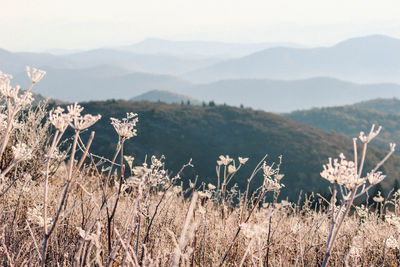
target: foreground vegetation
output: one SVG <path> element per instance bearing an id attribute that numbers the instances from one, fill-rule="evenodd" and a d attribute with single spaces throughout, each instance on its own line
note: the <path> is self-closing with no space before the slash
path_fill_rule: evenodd
<path id="1" fill-rule="evenodd" d="M 185 170 L 193 167 L 191 159 L 175 175 L 166 170 L 163 157 L 152 156 L 140 164 L 123 148 L 136 137 L 137 133 L 138 114 L 128 113 L 124 119 L 111 118 L 111 123 L 118 137 L 114 155 L 109 159 L 90 152 L 95 133 L 81 134 L 101 119 L 99 115 L 82 115 L 83 109 L 79 104 L 69 105 L 66 110 L 56 107 L 48 115 L 44 106 L 29 107 L 32 100 L 31 87 L 22 94 L 10 84 L 11 77 L 0 72 L 0 88 L 4 105 L 1 109 L 0 186 L 0 265 L 5 266 L 43 265 L 52 266 L 261 266 L 369 265 L 398 265 L 400 258 L 399 250 L 400 224 L 400 192 L 393 192 L 388 200 L 379 195 L 373 197 L 374 203 L 362 202 L 368 194 L 368 189 L 386 179 L 380 168 L 394 151 L 395 145 L 391 143 L 389 152 L 378 160 L 375 168 L 365 165 L 368 145 L 380 132 L 381 128 L 372 128 L 368 134 L 361 133 L 358 141 L 353 139 L 354 162 L 347 159 L 341 154 L 337 160 L 330 160 L 324 166 L 320 178 L 332 183 L 332 195 L 328 200 L 319 195 L 308 195 L 302 205 L 279 199 L 280 191 L 287 185 L 282 170 L 282 156 L 273 164 L 264 156 L 247 177 L 243 191 L 234 184 L 235 178 L 244 171 L 249 162 L 249 158 L 222 156 L 217 158 L 215 179 L 209 183 L 201 183 L 197 177 L 184 177 Z M 33 86 L 45 74 L 37 70 L 27 70 Z M 72 129 L 72 137 L 65 139 L 66 128 Z"/>

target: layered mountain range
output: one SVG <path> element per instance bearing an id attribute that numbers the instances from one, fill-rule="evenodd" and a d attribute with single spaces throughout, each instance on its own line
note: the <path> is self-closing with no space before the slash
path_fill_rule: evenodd
<path id="1" fill-rule="evenodd" d="M 346 40 L 330 47 L 317 47 L 313 48 L 292 44 L 239 44 L 204 42 L 177 42 L 152 39 L 130 46 L 106 48 L 62 54 L 12 52 L 0 49 L 0 70 L 14 74 L 17 83 L 28 84 L 23 71 L 25 65 L 29 65 L 47 70 L 48 74 L 35 90 L 46 97 L 52 97 L 67 101 L 105 100 L 110 98 L 127 100 L 153 90 L 162 90 L 207 102 L 212 101 L 238 106 L 240 105 L 275 112 L 284 112 L 315 107 L 345 105 L 380 97 L 388 98 L 400 97 L 400 87 L 395 83 L 400 82 L 400 40 L 386 36 L 376 35 Z"/>

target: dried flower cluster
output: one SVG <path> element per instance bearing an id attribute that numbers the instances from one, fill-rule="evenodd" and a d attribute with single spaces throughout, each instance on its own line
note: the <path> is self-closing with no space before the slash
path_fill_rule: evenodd
<path id="1" fill-rule="evenodd" d="M 111 123 L 114 127 L 119 136 L 124 139 L 129 139 L 137 135 L 137 131 L 135 127 L 138 121 L 138 118 L 136 113 L 127 113 L 126 118 L 123 118 L 122 121 L 118 119 L 115 118 L 111 118 Z"/>

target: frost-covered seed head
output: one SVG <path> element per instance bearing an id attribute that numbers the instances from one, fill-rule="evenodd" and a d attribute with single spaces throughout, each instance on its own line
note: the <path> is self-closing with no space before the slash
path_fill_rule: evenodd
<path id="1" fill-rule="evenodd" d="M 57 128 L 60 132 L 64 132 L 71 120 L 71 117 L 67 114 L 63 113 L 64 111 L 64 109 L 60 107 L 58 107 L 54 110 L 51 110 L 49 113 L 49 118 L 50 122 L 55 126 L 56 130 Z"/>
<path id="2" fill-rule="evenodd" d="M 124 139 L 129 139 L 137 135 L 137 131 L 135 127 L 138 121 L 138 118 L 136 113 L 127 113 L 127 117 L 121 120 L 114 118 L 109 118 L 111 119 L 111 123 L 119 136 Z"/>
<path id="3" fill-rule="evenodd" d="M 376 131 L 374 131 L 375 127 L 375 124 L 373 124 L 371 128 L 370 132 L 367 137 L 363 131 L 360 132 L 360 136 L 359 137 L 362 143 L 368 143 L 377 136 L 380 132 L 382 128 L 380 125 Z"/>
<path id="4" fill-rule="evenodd" d="M 243 165 L 244 164 L 248 161 L 249 158 L 246 158 L 238 157 L 239 163 Z"/>
<path id="5" fill-rule="evenodd" d="M 31 69 L 29 66 L 26 66 L 26 71 L 28 76 L 33 84 L 37 83 L 38 82 L 45 76 L 46 72 L 42 70 L 39 70 L 35 68 L 32 68 L 32 72 Z"/>
<path id="6" fill-rule="evenodd" d="M 20 160 L 24 159 L 25 160 L 29 160 L 31 157 L 32 149 L 27 146 L 27 145 L 23 143 L 20 143 L 12 147 L 12 150 L 14 155 L 14 159 L 16 160 Z"/>
<path id="7" fill-rule="evenodd" d="M 230 163 L 234 160 L 227 155 L 226 156 L 221 155 L 220 154 L 219 159 L 217 162 L 218 165 L 224 165 L 226 166 L 230 164 Z"/>
<path id="8" fill-rule="evenodd" d="M 358 176 L 356 167 L 353 161 L 347 161 L 342 153 L 339 155 L 340 159 L 334 159 L 332 163 L 332 158 L 329 158 L 329 162 L 323 166 L 323 171 L 319 174 L 327 180 L 332 183 L 337 183 L 337 184 L 346 186 L 347 188 L 351 190 L 355 188 L 360 185 L 364 184 L 367 178 L 361 178 Z"/>

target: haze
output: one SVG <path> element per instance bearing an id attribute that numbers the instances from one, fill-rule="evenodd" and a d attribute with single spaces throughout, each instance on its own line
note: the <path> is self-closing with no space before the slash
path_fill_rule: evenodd
<path id="1" fill-rule="evenodd" d="M 160 38 L 172 40 L 201 40 L 235 42 L 291 42 L 307 45 L 328 45 L 350 37 L 373 34 L 382 34 L 399 37 L 397 30 L 400 25 L 398 13 L 400 2 L 395 0 L 377 1 L 367 1 L 363 0 L 349 1 L 342 0 L 330 1 L 311 0 L 295 1 L 284 0 L 280 1 L 250 0 L 245 1 L 231 0 L 167 0 L 151 0 L 147 1 L 125 0 L 107 1 L 103 0 L 67 1 L 41 0 L 34 1 L 26 0 L 1 0 L 0 25 L 1 47 L 13 51 L 44 51 L 48 49 L 87 49 L 106 46 L 127 45 L 149 38 Z"/>

